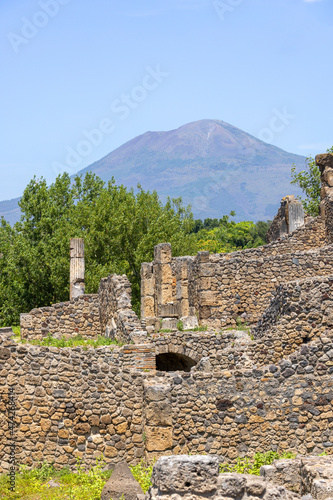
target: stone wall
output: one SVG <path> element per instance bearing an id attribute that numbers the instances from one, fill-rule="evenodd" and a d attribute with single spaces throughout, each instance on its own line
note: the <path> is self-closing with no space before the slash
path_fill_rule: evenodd
<path id="1" fill-rule="evenodd" d="M 321 216 L 325 219 L 326 233 L 326 239 L 327 243 L 333 243 L 333 154 L 323 154 L 317 155 L 315 159 L 316 163 L 320 170 L 321 176 L 321 197 L 320 210 Z"/>
<path id="2" fill-rule="evenodd" d="M 236 318 L 243 314 L 250 323 L 255 323 L 270 303 L 271 297 L 277 284 L 295 279 L 323 275 L 333 274 L 333 247 L 326 247 L 315 251 L 299 252 L 255 259 L 249 259 L 238 257 L 229 260 L 219 259 L 215 256 L 199 256 L 194 265 L 194 274 L 196 278 L 193 282 L 193 292 L 192 299 L 202 324 L 217 328 L 234 325 Z"/>
<path id="3" fill-rule="evenodd" d="M 206 372 L 197 372 L 166 374 L 162 377 L 147 377 L 146 383 L 151 390 L 145 391 L 146 405 L 146 416 L 145 426 L 147 438 L 146 447 L 148 457 L 159 456 L 163 454 L 198 453 L 213 453 L 231 460 L 237 457 L 270 450 L 291 451 L 302 454 L 327 452 L 333 454 L 333 383 L 332 366 L 328 367 L 327 362 L 318 362 L 317 356 L 317 352 L 303 352 L 302 356 L 310 360 L 314 357 L 316 361 L 313 371 L 308 373 L 303 371 L 301 362 L 299 373 L 294 364 L 286 362 L 275 366 L 246 370 L 226 371 L 218 373 Z M 332 338 L 329 342 L 323 337 L 321 352 L 323 357 L 326 349 L 331 350 Z"/>
<path id="4" fill-rule="evenodd" d="M 108 346 L 86 351 L 81 348 L 65 349 L 17 344 L 3 336 L 0 340 L 0 383 L 2 388 L 0 406 L 0 463 L 2 470 L 8 470 L 8 455 L 10 441 L 6 400 L 10 386 L 14 388 L 16 407 L 16 424 L 15 431 L 17 462 L 30 464 L 45 460 L 55 462 L 57 466 L 74 466 L 76 456 L 81 457 L 90 466 L 101 452 L 108 462 L 124 460 L 133 463 L 139 461 L 141 457 L 150 458 L 167 454 L 211 452 L 231 460 L 237 456 L 275 449 L 279 451 L 290 450 L 302 453 L 333 452 L 333 377 L 332 338 L 324 334 L 287 358 L 268 366 L 217 370 L 213 371 L 209 365 L 197 366 L 189 372 L 148 372 L 129 369 L 127 364 L 134 361 L 138 351 L 146 349 L 145 355 L 153 352 L 151 345 L 133 345 L 133 352 L 127 353 L 131 345 L 113 349 Z"/>
<path id="5" fill-rule="evenodd" d="M 151 263 L 143 263 L 141 271 L 142 284 L 141 293 L 141 317 L 145 319 L 148 325 L 156 330 L 160 328 L 160 321 L 174 318 L 174 326 L 180 318 L 198 317 L 201 324 L 217 329 L 234 325 L 237 317 L 244 314 L 251 323 L 255 323 L 269 304 L 272 291 L 278 283 L 308 276 L 323 275 L 332 273 L 332 248 L 319 249 L 325 240 L 325 229 L 322 218 L 318 217 L 279 241 L 258 248 L 245 250 L 228 254 L 215 254 L 211 255 L 207 252 L 199 252 L 196 257 L 183 257 L 171 258 L 171 244 L 163 244 L 155 246 L 155 260 Z"/>
<path id="6" fill-rule="evenodd" d="M 186 262 L 187 268 L 187 286 L 184 286 L 176 304 L 181 301 L 186 293 L 189 310 L 195 310 L 202 325 L 207 325 L 211 328 L 219 329 L 236 325 L 236 318 L 242 315 L 251 323 L 255 323 L 268 306 L 276 286 L 280 283 L 295 279 L 321 275 L 333 274 L 333 247 L 326 247 L 317 250 L 272 256 L 267 256 L 249 259 L 246 253 L 240 253 L 227 259 L 222 255 L 210 255 L 206 252 L 200 252 L 196 258 Z M 176 257 L 173 261 L 175 271 L 177 265 L 180 261 Z M 175 299 L 173 305 L 175 310 Z M 181 259 L 183 264 L 185 259 Z"/>
<path id="7" fill-rule="evenodd" d="M 261 365 L 275 362 L 297 350 L 301 345 L 305 348 L 308 343 L 327 331 L 331 331 L 333 327 L 333 276 L 304 279 L 282 284 L 276 289 L 276 294 L 269 307 L 252 330 L 254 341 L 250 347 L 253 361 Z"/>
<path id="8" fill-rule="evenodd" d="M 9 387 L 13 387 L 16 410 L 14 435 L 16 444 L 16 462 L 30 465 L 39 461 L 55 462 L 56 466 L 74 466 L 77 457 L 81 457 L 86 465 L 93 465 L 102 452 L 108 461 L 125 459 L 133 463 L 143 456 L 144 444 L 142 437 L 143 394 L 142 373 L 117 366 L 122 355 L 108 347 L 89 350 L 32 346 L 28 344 L 20 345 L 2 337 L 0 344 L 0 470 L 8 470 L 9 444 L 11 440 L 8 430 L 8 417 L 6 403 Z"/>
<path id="9" fill-rule="evenodd" d="M 320 171 L 321 177 L 321 194 L 320 213 L 323 218 L 325 218 L 325 201 L 326 197 L 328 197 L 332 194 L 333 184 L 333 154 L 331 153 L 325 154 L 320 154 L 315 157 L 315 161 Z"/>
<path id="10" fill-rule="evenodd" d="M 140 321 L 135 313 L 132 309 L 131 300 L 131 285 L 126 275 L 119 276 L 117 275 L 109 275 L 108 277 L 101 280 L 99 290 L 99 302 L 101 327 L 103 334 L 107 337 L 114 338 L 121 342 L 130 342 L 132 340 L 132 334 L 141 335 L 146 336 L 146 332 L 142 329 Z"/>
<path id="11" fill-rule="evenodd" d="M 82 295 L 70 301 L 60 303 L 47 307 L 35 308 L 27 314 L 21 314 L 20 322 L 22 339 L 41 339 L 49 333 L 53 336 L 61 338 L 63 336 L 67 338 L 74 335 L 83 335 L 87 337 L 94 337 L 101 334 L 115 339 L 122 343 L 130 342 L 136 337 L 137 343 L 146 342 L 147 335 L 131 305 L 131 284 L 126 276 L 111 275 L 101 280 L 98 294 Z"/>
<path id="12" fill-rule="evenodd" d="M 88 337 L 95 337 L 101 333 L 99 306 L 98 294 L 86 294 L 71 300 L 71 301 L 55 304 L 49 307 L 44 307 L 32 309 L 28 314 L 21 314 L 20 318 L 21 334 L 22 338 L 27 339 L 41 339 L 49 334 L 59 338 L 63 336 L 67 338 L 76 335 L 84 335 Z"/>
<path id="13" fill-rule="evenodd" d="M 229 330 L 220 333 L 206 332 L 177 331 L 170 333 L 163 333 L 151 334 L 149 338 L 152 345 L 154 345 L 154 351 L 157 356 L 164 354 L 173 354 L 183 357 L 187 357 L 194 361 L 197 365 L 194 370 L 208 369 L 212 371 L 218 371 L 239 368 L 243 368 L 246 366 L 252 366 L 252 361 L 248 355 L 252 355 L 251 345 L 253 342 L 250 337 L 250 333 L 246 331 Z"/>

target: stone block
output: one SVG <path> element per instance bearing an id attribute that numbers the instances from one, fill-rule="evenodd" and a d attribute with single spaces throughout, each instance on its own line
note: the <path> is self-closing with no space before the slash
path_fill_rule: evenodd
<path id="1" fill-rule="evenodd" d="M 172 283 L 167 284 L 165 283 L 161 285 L 156 285 L 156 297 L 155 308 L 161 305 L 167 304 L 172 302 L 173 300 L 173 296 Z"/>
<path id="2" fill-rule="evenodd" d="M 152 317 L 154 316 L 155 312 L 155 304 L 154 297 L 150 296 L 145 296 L 141 298 L 141 318 L 146 318 L 147 316 Z"/>
<path id="3" fill-rule="evenodd" d="M 221 294 L 215 291 L 208 290 L 206 291 L 202 291 L 200 295 L 200 305 L 203 306 L 218 306 L 222 305 L 222 303 Z"/>
<path id="4" fill-rule="evenodd" d="M 150 403 L 146 410 L 146 421 L 147 425 L 154 426 L 172 426 L 172 408 L 171 403 L 163 401 L 155 402 Z"/>
<path id="5" fill-rule="evenodd" d="M 162 320 L 161 329 L 164 330 L 169 330 L 176 331 L 177 329 L 178 318 L 163 318 Z"/>
<path id="6" fill-rule="evenodd" d="M 199 325 L 198 320 L 196 316 L 189 316 L 185 317 L 181 317 L 180 320 L 182 321 L 183 325 L 183 330 L 192 330 L 195 328 L 199 327 Z"/>
<path id="7" fill-rule="evenodd" d="M 171 244 L 169 243 L 161 243 L 163 244 L 159 244 L 154 247 L 154 263 L 157 264 L 164 264 L 171 263 L 172 257 L 172 251 Z"/>
<path id="8" fill-rule="evenodd" d="M 295 200 L 295 202 L 289 204 L 288 209 L 288 233 L 291 233 L 298 228 L 304 225 L 304 211 L 303 206 L 301 202 Z"/>
<path id="9" fill-rule="evenodd" d="M 197 253 L 196 260 L 199 263 L 204 263 L 209 262 L 209 251 L 200 251 Z"/>
<path id="10" fill-rule="evenodd" d="M 333 154 L 331 153 L 323 153 L 325 154 L 320 154 L 316 155 L 315 160 L 316 164 L 319 168 L 322 174 L 326 168 L 332 168 L 333 170 Z"/>
<path id="11" fill-rule="evenodd" d="M 156 451 L 164 451 L 172 448 L 173 442 L 172 431 L 173 431 L 172 427 L 159 427 L 145 426 L 146 442 L 146 447 L 147 451 L 151 452 Z"/>
<path id="12" fill-rule="evenodd" d="M 197 455 L 193 456 L 181 455 L 168 457 L 161 457 L 154 466 L 153 473 L 153 483 L 162 493 L 170 492 L 206 494 L 215 491 L 217 487 L 217 482 L 219 474 L 219 461 L 217 457 L 207 455 L 203 456 Z"/>
<path id="13" fill-rule="evenodd" d="M 179 316 L 179 310 L 178 303 L 170 302 L 172 303 L 165 304 L 161 304 L 158 309 L 159 309 L 159 317 L 169 318 L 173 317 L 174 318 L 178 318 Z"/>

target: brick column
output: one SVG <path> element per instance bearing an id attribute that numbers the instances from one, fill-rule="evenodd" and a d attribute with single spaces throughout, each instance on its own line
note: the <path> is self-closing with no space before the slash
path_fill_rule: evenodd
<path id="1" fill-rule="evenodd" d="M 84 251 L 84 238 L 72 238 L 70 241 L 70 300 L 71 300 L 84 294 L 85 292 L 85 274 Z"/>

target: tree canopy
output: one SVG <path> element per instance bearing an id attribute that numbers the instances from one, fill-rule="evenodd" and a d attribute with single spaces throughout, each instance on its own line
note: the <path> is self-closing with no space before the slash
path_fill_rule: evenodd
<path id="1" fill-rule="evenodd" d="M 299 197 L 303 205 L 304 211 L 310 215 L 315 216 L 319 215 L 319 209 L 321 198 L 321 177 L 319 169 L 316 164 L 314 159 L 310 156 L 306 160 L 306 169 L 296 173 L 296 167 L 294 163 L 291 170 L 292 181 L 290 182 L 300 187 L 306 196 L 305 198 Z M 327 150 L 327 153 L 333 153 L 333 147 Z"/>
<path id="2" fill-rule="evenodd" d="M 34 178 L 27 186 L 20 202 L 22 214 L 21 221 L 12 227 L 2 218 L 0 229 L 0 325 L 18 323 L 20 312 L 28 311 L 35 307 L 68 300 L 69 294 L 69 240 L 73 237 L 85 237 L 86 293 L 95 293 L 98 289 L 100 279 L 110 273 L 127 274 L 133 285 L 133 300 L 138 310 L 141 261 L 152 261 L 154 245 L 167 240 L 172 244 L 174 256 L 183 253 L 193 254 L 196 250 L 196 236 L 190 233 L 193 223 L 193 218 L 189 208 L 183 206 L 180 199 L 169 200 L 163 206 L 156 192 L 146 192 L 140 186 L 137 193 L 122 186 L 116 186 L 113 180 L 104 185 L 103 181 L 93 174 L 87 173 L 84 179 L 78 176 L 73 181 L 66 173 L 57 177 L 54 183 L 48 187 L 46 181 Z"/>
<path id="3" fill-rule="evenodd" d="M 256 224 L 250 221 L 244 221 L 237 223 L 230 218 L 235 216 L 235 212 L 231 212 L 229 216 L 225 215 L 220 219 L 207 219 L 200 225 L 198 221 L 195 221 L 195 229 L 200 226 L 196 233 L 198 238 L 198 246 L 200 250 L 207 250 L 213 253 L 219 253 L 230 252 L 247 248 L 254 248 L 266 244 L 266 237 L 271 221 L 266 222 L 262 221 L 257 222 Z"/>

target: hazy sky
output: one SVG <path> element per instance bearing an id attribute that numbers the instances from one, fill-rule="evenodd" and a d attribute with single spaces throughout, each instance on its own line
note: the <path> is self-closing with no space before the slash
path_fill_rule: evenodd
<path id="1" fill-rule="evenodd" d="M 33 175 L 43 176 L 50 182 L 65 168 L 72 174 L 104 156 L 128 140 L 149 130 L 170 130 L 192 121 L 207 118 L 223 120 L 255 136 L 291 152 L 306 155 L 323 152 L 333 145 L 332 122 L 333 110 L 332 89 L 333 1 L 328 0 L 128 0 L 2 0 L 0 6 L 1 66 L 1 118 L 0 201 L 19 196 Z"/>

